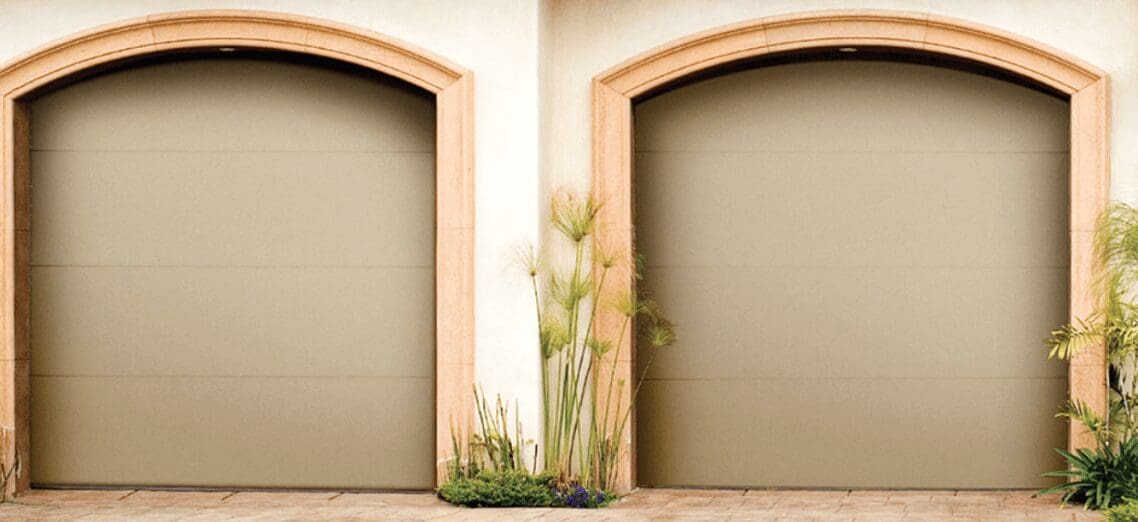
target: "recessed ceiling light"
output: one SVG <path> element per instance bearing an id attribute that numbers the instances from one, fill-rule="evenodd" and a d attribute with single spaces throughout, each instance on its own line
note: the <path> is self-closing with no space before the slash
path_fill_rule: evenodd
<path id="1" fill-rule="evenodd" d="M 233 47 L 221 47 L 217 49 L 219 50 L 217 51 L 224 52 L 234 52 L 236 49 Z"/>
<path id="2" fill-rule="evenodd" d="M 846 53 L 854 53 L 858 51 L 858 49 L 854 47 L 841 47 L 843 48 L 838 48 L 839 52 Z"/>

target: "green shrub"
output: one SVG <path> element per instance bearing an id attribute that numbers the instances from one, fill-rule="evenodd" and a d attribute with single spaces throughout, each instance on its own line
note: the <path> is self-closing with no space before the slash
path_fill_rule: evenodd
<path id="1" fill-rule="evenodd" d="M 452 429 L 452 455 L 447 466 L 447 478 L 437 490 L 439 497 L 452 504 L 470 507 L 557 507 L 592 508 L 605 506 L 617 498 L 610 492 L 562 482 L 558 470 L 549 470 L 540 474 L 525 469 L 522 451 L 533 442 L 523 438 L 520 421 L 515 413 L 513 428 L 508 422 L 509 409 L 499 397 L 493 405 L 477 387 L 473 390 L 479 429 L 466 440 L 458 429 Z"/>
<path id="2" fill-rule="evenodd" d="M 552 484 L 556 474 L 548 472 L 534 476 L 522 469 L 499 471 L 483 470 L 473 477 L 469 478 L 460 476 L 453 478 L 438 488 L 438 496 L 449 503 L 470 507 L 545 507 L 559 505 Z"/>
<path id="3" fill-rule="evenodd" d="M 1105 511 L 1105 517 L 1108 522 L 1133 522 L 1138 521 L 1138 501 L 1129 501 L 1120 504 Z"/>
<path id="4" fill-rule="evenodd" d="M 1095 239 L 1095 280 L 1096 300 L 1093 313 L 1054 330 L 1047 342 L 1051 349 L 1048 357 L 1069 360 L 1088 347 L 1105 346 L 1109 371 L 1107 377 L 1108 404 L 1104 412 L 1078 399 L 1068 401 L 1057 416 L 1082 425 L 1095 439 L 1094 447 L 1080 449 L 1073 453 L 1057 450 L 1067 461 L 1067 469 L 1048 473 L 1043 476 L 1066 478 L 1068 482 L 1043 490 L 1040 494 L 1061 493 L 1063 502 L 1079 502 L 1090 509 L 1104 509 L 1138 497 L 1138 425 L 1138 379 L 1124 377 L 1138 374 L 1138 306 L 1133 289 L 1138 288 L 1138 208 L 1115 202 L 1099 217 Z"/>
<path id="5" fill-rule="evenodd" d="M 523 450 L 534 443 L 523 437 L 521 423 L 516 410 L 513 428 L 508 424 L 509 408 L 499 395 L 493 405 L 486 398 L 484 392 L 474 385 L 473 394 L 478 424 L 474 433 L 468 436 L 463 429 L 452 426 L 452 453 L 447 464 L 447 481 L 457 478 L 475 478 L 482 470 L 497 471 L 524 470 Z"/>
<path id="6" fill-rule="evenodd" d="M 1096 510 L 1109 508 L 1138 497 L 1138 438 L 1132 438 L 1120 444 L 1117 450 L 1109 445 L 1101 446 L 1097 449 L 1081 448 L 1073 453 L 1062 450 L 1057 450 L 1067 461 L 1069 469 L 1045 473 L 1044 476 L 1065 478 L 1069 480 L 1040 492 L 1039 494 L 1061 493 L 1063 502 L 1081 503 L 1087 508 Z"/>

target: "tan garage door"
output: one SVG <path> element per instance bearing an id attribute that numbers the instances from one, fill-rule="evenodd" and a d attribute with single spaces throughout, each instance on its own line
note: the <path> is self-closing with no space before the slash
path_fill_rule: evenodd
<path id="1" fill-rule="evenodd" d="M 639 482 L 644 485 L 933 488 L 1034 487 L 1044 483 L 1037 474 L 1060 467 L 1051 448 L 1065 446 L 1064 425 L 1051 417 L 1065 396 L 1065 367 L 1047 359 L 1040 339 L 1066 317 L 1068 306 L 1068 103 L 1033 90 L 979 75 L 922 65 L 867 61 L 801 63 L 749 70 L 690 85 L 639 104 L 635 109 L 637 242 L 649 263 L 646 285 L 677 320 L 681 341 L 660 355 L 649 373 L 638 421 Z"/>
<path id="2" fill-rule="evenodd" d="M 31 274 L 32 482 L 42 485 L 60 484 L 296 487 L 430 488 L 434 478 L 434 99 L 392 82 L 306 64 L 256 59 L 194 59 L 127 69 L 69 86 L 37 100 L 32 107 L 32 266 Z"/>

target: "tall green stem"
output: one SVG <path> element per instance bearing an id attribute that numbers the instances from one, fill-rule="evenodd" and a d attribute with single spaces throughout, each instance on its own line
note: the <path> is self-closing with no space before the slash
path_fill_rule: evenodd
<path id="1" fill-rule="evenodd" d="M 575 410 L 577 392 L 580 376 L 580 365 L 575 363 L 580 341 L 579 321 L 580 309 L 580 300 L 577 293 L 581 283 L 584 249 L 583 239 L 576 241 L 573 273 L 569 283 L 569 302 L 566 310 L 569 315 L 570 350 L 565 361 L 565 381 L 561 383 L 561 414 L 558 427 L 560 442 L 558 451 L 563 451 L 563 464 L 566 472 L 571 472 L 573 439 L 572 434 L 573 419 L 579 415 Z"/>
<path id="2" fill-rule="evenodd" d="M 539 347 L 541 351 L 539 355 L 541 370 L 542 402 L 542 424 L 545 429 L 543 436 L 545 440 L 544 448 L 547 453 L 549 452 L 549 430 L 548 432 L 550 414 L 549 395 L 549 361 L 546 356 L 545 347 L 542 341 L 542 337 L 543 319 L 536 272 L 531 272 L 531 284 L 538 327 Z"/>
<path id="3" fill-rule="evenodd" d="M 626 315 L 624 320 L 621 326 L 616 348 L 610 369 L 609 383 L 605 399 L 605 403 L 604 430 L 608 430 L 609 411 L 611 407 L 611 399 L 615 377 L 616 368 L 626 331 L 631 319 L 631 315 Z"/>
<path id="4" fill-rule="evenodd" d="M 592 292 L 592 300 L 588 323 L 585 331 L 586 349 L 582 350 L 579 357 L 578 366 L 585 365 L 584 380 L 581 387 L 587 387 L 589 382 L 593 364 L 593 360 L 591 356 L 586 364 L 583 358 L 591 351 L 587 349 L 587 344 L 591 335 L 602 288 L 608 271 L 608 267 L 604 267 L 598 279 L 598 283 Z M 578 437 L 581 414 L 586 394 L 581 389 L 576 408 L 576 414 L 573 426 L 570 432 L 570 440 L 578 438 L 576 447 L 582 445 L 583 441 Z M 569 451 L 569 458 L 571 461 L 574 450 L 572 444 Z M 592 405 L 595 411 L 595 397 Z M 587 462 L 582 462 L 583 469 Z"/>

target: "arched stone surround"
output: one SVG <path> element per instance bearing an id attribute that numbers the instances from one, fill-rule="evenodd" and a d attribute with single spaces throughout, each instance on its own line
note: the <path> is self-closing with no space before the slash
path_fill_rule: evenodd
<path id="1" fill-rule="evenodd" d="M 763 18 L 701 32 L 640 54 L 595 76 L 592 87 L 593 192 L 602 205 L 596 243 L 630 252 L 634 247 L 633 192 L 632 104 L 636 98 L 719 66 L 782 52 L 857 46 L 898 49 L 977 63 L 1032 80 L 1071 99 L 1071 173 L 1070 228 L 1071 240 L 1070 317 L 1085 317 L 1093 310 L 1092 267 L 1094 222 L 1109 200 L 1109 78 L 1103 71 L 1054 49 L 1007 32 L 964 21 L 939 16 L 887 11 L 823 11 Z M 1069 363 L 1069 395 L 1104 411 L 1107 401 L 1105 348 L 1100 346 L 1082 352 Z M 628 432 L 623 443 L 625 450 L 619 464 L 618 489 L 626 492 L 635 486 L 635 433 Z M 633 354 L 625 350 L 617 364 L 617 378 L 633 383 Z M 598 328 L 610 338 L 618 335 L 620 317 L 608 311 L 599 319 Z M 1093 438 L 1076 425 L 1069 426 L 1069 448 L 1093 445 Z M 627 267 L 609 277 L 609 281 L 622 281 L 630 288 L 635 284 Z M 627 402 L 630 387 L 625 387 L 623 401 Z"/>
<path id="2" fill-rule="evenodd" d="M 473 304 L 473 235 L 474 227 L 473 166 L 473 74 L 414 46 L 358 28 L 307 17 L 253 11 L 215 10 L 160 14 L 107 25 L 62 39 L 0 66 L 0 242 L 0 455 L 6 466 L 19 460 L 24 470 L 29 469 L 29 385 L 28 292 L 29 186 L 28 97 L 41 88 L 104 64 L 172 51 L 215 49 L 221 47 L 280 51 L 313 55 L 351 63 L 406 81 L 435 95 L 437 108 L 436 221 L 436 466 L 440 470 L 451 449 L 451 426 L 467 426 L 472 418 L 474 317 Z M 30 486 L 26 471 L 9 484 L 9 493 L 22 492 Z"/>

